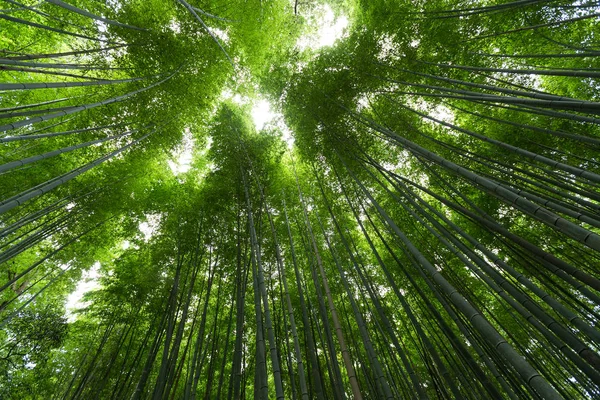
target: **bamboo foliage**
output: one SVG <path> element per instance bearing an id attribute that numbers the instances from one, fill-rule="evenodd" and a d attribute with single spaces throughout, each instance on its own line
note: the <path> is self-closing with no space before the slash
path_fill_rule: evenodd
<path id="1" fill-rule="evenodd" d="M 600 397 L 600 167 L 598 6 L 595 2 L 525 1 L 349 1 L 322 3 L 187 1 L 107 2 L 49 0 L 37 2 L 6 0 L 0 15 L 0 331 L 0 398 L 129 399 L 380 399 L 584 399 Z M 346 16 L 350 23 L 335 45 L 318 48 L 302 44 L 317 32 L 319 15 L 331 15 L 337 21 Z M 262 127 L 252 123 L 259 99 L 268 100 L 275 117 Z"/>

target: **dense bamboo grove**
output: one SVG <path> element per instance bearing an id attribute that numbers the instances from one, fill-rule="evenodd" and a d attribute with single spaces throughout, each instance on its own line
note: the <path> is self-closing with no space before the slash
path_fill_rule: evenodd
<path id="1" fill-rule="evenodd" d="M 548 0 L 459 1 L 351 0 L 312 1 L 132 0 L 102 2 L 87 0 L 1 0 L 0 21 L 0 399 L 582 399 L 600 398 L 600 26 L 597 2 Z M 318 21 L 327 13 L 350 22 L 343 36 L 330 46 L 302 45 L 321 30 Z M 252 104 L 267 98 L 278 116 L 262 127 L 253 124 Z M 74 306 L 73 302 L 87 280 L 96 282 Z M 188 165 L 176 159 L 188 151 Z"/>

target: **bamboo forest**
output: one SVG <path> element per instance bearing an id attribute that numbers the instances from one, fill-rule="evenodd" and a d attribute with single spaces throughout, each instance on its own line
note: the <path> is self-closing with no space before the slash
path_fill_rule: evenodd
<path id="1" fill-rule="evenodd" d="M 0 0 L 0 399 L 155 399 L 473 399 L 600 399 L 600 2 L 583 0 Z"/>

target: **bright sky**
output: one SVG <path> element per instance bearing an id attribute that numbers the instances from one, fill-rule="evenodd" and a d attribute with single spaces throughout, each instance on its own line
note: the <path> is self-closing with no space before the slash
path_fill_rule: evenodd
<path id="1" fill-rule="evenodd" d="M 227 32 L 221 29 L 211 27 L 210 29 L 212 34 L 219 39 L 224 42 L 227 43 L 229 42 L 229 37 Z"/>
<path id="2" fill-rule="evenodd" d="M 317 28 L 316 32 L 300 37 L 296 45 L 302 50 L 309 48 L 316 49 L 326 46 L 332 46 L 335 42 L 346 34 L 346 28 L 348 27 L 349 21 L 347 17 L 343 15 L 336 19 L 333 11 L 329 5 L 325 4 L 325 5 L 316 7 L 314 13 L 315 21 Z"/>
<path id="3" fill-rule="evenodd" d="M 88 271 L 84 271 L 80 280 L 77 285 L 75 290 L 67 297 L 66 306 L 65 305 L 68 322 L 73 322 L 77 317 L 72 313 L 78 309 L 85 307 L 87 304 L 81 300 L 83 296 L 86 292 L 99 288 L 99 284 L 97 280 L 99 276 L 100 263 L 96 262 Z"/>
<path id="4" fill-rule="evenodd" d="M 263 129 L 267 123 L 273 123 L 282 133 L 282 138 L 287 144 L 290 149 L 294 142 L 291 130 L 286 126 L 283 114 L 272 111 L 272 106 L 267 100 L 261 99 L 254 103 L 251 113 L 252 119 L 257 130 Z"/>
<path id="5" fill-rule="evenodd" d="M 194 140 L 188 127 L 185 129 L 181 145 L 178 148 L 173 155 L 173 160 L 168 160 L 168 164 L 170 168 L 174 175 L 187 172 L 191 168 L 191 164 L 194 146 Z"/>
<path id="6" fill-rule="evenodd" d="M 304 35 L 298 40 L 297 45 L 301 50 L 311 49 L 315 50 L 325 46 L 331 46 L 339 39 L 346 35 L 349 22 L 348 18 L 343 15 L 337 18 L 329 5 L 326 4 L 315 8 L 311 17 L 316 28 L 313 33 Z M 267 124 L 273 124 L 281 130 L 283 139 L 290 149 L 294 142 L 291 130 L 286 125 L 282 114 L 275 112 L 273 107 L 266 99 L 259 97 L 257 101 L 225 89 L 222 94 L 223 99 L 230 99 L 239 104 L 252 104 L 251 117 L 257 131 L 264 129 Z M 173 155 L 173 159 L 167 162 L 174 175 L 187 172 L 191 168 L 192 154 L 194 146 L 194 140 L 187 128 L 181 144 Z M 226 32 L 213 29 L 214 33 L 222 40 L 227 41 L 228 37 Z"/>
<path id="7" fill-rule="evenodd" d="M 271 122 L 278 115 L 271 111 L 271 106 L 269 102 L 263 99 L 261 99 L 255 102 L 251 112 L 252 119 L 257 130 L 263 129 L 267 122 Z"/>
<path id="8" fill-rule="evenodd" d="M 144 235 L 144 241 L 149 241 L 151 237 L 155 234 L 156 230 L 160 227 L 160 223 L 162 218 L 162 214 L 145 214 L 146 221 L 140 223 L 139 228 L 140 232 Z"/>
<path id="9" fill-rule="evenodd" d="M 348 18 L 343 15 L 336 19 L 333 11 L 329 5 L 326 4 L 321 6 L 316 7 L 313 14 L 313 19 L 317 29 L 313 33 L 305 35 L 299 38 L 297 45 L 302 51 L 310 48 L 314 50 L 327 46 L 332 46 L 339 39 L 346 35 L 349 22 Z M 271 106 L 267 100 L 261 99 L 254 103 L 251 114 L 257 130 L 262 130 L 267 123 L 273 123 L 281 130 L 283 139 L 287 144 L 290 149 L 294 142 L 291 130 L 286 125 L 282 114 L 272 111 L 274 107 Z"/>

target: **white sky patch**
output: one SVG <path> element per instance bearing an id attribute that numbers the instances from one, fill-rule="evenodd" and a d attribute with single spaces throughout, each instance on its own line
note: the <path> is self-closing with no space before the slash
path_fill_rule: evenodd
<path id="1" fill-rule="evenodd" d="M 211 27 L 209 28 L 212 34 L 220 40 L 226 43 L 230 42 L 229 41 L 229 37 L 227 32 L 223 30 L 218 28 L 213 28 Z"/>
<path id="2" fill-rule="evenodd" d="M 64 271 L 65 270 L 69 269 L 71 266 L 71 262 L 67 262 L 69 263 L 61 263 L 59 264 L 59 268 Z"/>
<path id="3" fill-rule="evenodd" d="M 360 112 L 369 107 L 369 99 L 367 95 L 363 95 L 358 99 L 357 104 L 357 111 Z"/>
<path id="4" fill-rule="evenodd" d="M 122 8 L 121 1 L 117 0 L 106 0 L 106 3 L 111 6 L 113 10 L 117 12 L 121 10 Z"/>
<path id="5" fill-rule="evenodd" d="M 238 93 L 234 93 L 230 90 L 228 89 L 224 89 L 221 94 L 221 98 L 224 100 L 230 100 L 239 105 L 246 105 L 250 103 L 251 103 L 251 99 L 249 97 L 243 96 Z"/>
<path id="6" fill-rule="evenodd" d="M 221 94 L 221 98 L 224 100 L 230 100 L 239 105 L 244 106 L 251 104 L 251 117 L 257 131 L 264 129 L 266 125 L 270 124 L 278 128 L 282 133 L 282 139 L 287 143 L 287 147 L 291 149 L 293 145 L 294 141 L 291 130 L 286 125 L 282 114 L 274 110 L 275 108 L 269 102 L 269 101 L 259 96 L 254 100 L 249 97 L 243 96 L 237 93 L 234 94 L 231 90 L 225 89 Z M 212 170 L 214 166 L 208 165 L 209 169 Z M 207 146 L 210 147 L 210 141 Z"/>
<path id="7" fill-rule="evenodd" d="M 285 120 L 282 114 L 274 111 L 272 105 L 266 100 L 260 99 L 254 103 L 251 113 L 252 119 L 257 130 L 259 131 L 264 128 L 268 124 L 272 124 L 280 130 L 282 134 L 282 138 L 286 143 L 288 148 L 292 149 L 294 142 L 294 138 L 290 129 L 285 123 Z"/>
<path id="8" fill-rule="evenodd" d="M 98 283 L 100 263 L 96 261 L 89 270 L 83 272 L 82 276 L 75 289 L 67 298 L 66 305 L 66 314 L 68 322 L 75 322 L 76 316 L 73 311 L 86 307 L 88 303 L 82 301 L 84 294 L 92 290 L 99 288 L 100 284 Z"/>
<path id="9" fill-rule="evenodd" d="M 139 249 L 139 246 L 135 244 L 128 240 L 123 240 L 121 243 L 121 249 L 123 250 L 127 250 L 131 248 L 136 250 Z M 110 270 L 106 272 L 110 277 L 114 271 Z M 144 233 L 141 228 L 140 230 L 143 234 Z M 149 227 L 146 229 L 150 229 Z"/>
<path id="10" fill-rule="evenodd" d="M 176 150 L 174 154 L 174 160 L 168 160 L 167 162 L 173 174 L 177 176 L 178 174 L 187 172 L 191 167 L 191 163 L 193 154 L 194 144 L 194 140 L 189 129 L 186 126 L 184 133 L 181 144 Z"/>
<path id="11" fill-rule="evenodd" d="M 99 32 L 100 32 L 99 39 L 103 41 L 107 41 L 108 39 L 106 35 L 107 29 L 108 31 L 107 24 L 102 21 L 96 20 L 94 20 L 94 22 L 97 27 Z M 106 56 L 106 58 L 108 62 L 112 62 L 114 59 L 110 54 L 109 52 Z"/>
<path id="12" fill-rule="evenodd" d="M 179 34 L 181 30 L 180 29 L 180 25 L 176 20 L 172 19 L 170 22 L 169 27 L 174 33 Z"/>
<path id="13" fill-rule="evenodd" d="M 103 33 L 107 32 L 108 28 L 107 29 L 107 25 L 105 22 L 97 20 L 94 20 L 95 23 L 98 28 L 99 31 Z"/>
<path id="14" fill-rule="evenodd" d="M 326 5 L 315 7 L 314 14 L 309 17 L 317 29 L 313 32 L 304 35 L 298 39 L 297 45 L 302 51 L 308 48 L 317 49 L 326 46 L 331 46 L 339 39 L 343 37 L 347 34 L 347 28 L 349 24 L 348 16 L 342 15 L 336 19 L 333 11 L 329 5 L 325 4 Z"/>
<path id="15" fill-rule="evenodd" d="M 272 122 L 276 115 L 271 109 L 269 102 L 261 99 L 254 103 L 251 113 L 252 118 L 255 126 L 257 130 L 263 129 L 267 122 Z"/>
<path id="16" fill-rule="evenodd" d="M 418 176 L 419 184 L 422 186 L 426 188 L 430 187 L 429 182 L 429 177 L 425 174 L 421 174 Z"/>
<path id="17" fill-rule="evenodd" d="M 232 91 L 228 89 L 224 89 L 221 93 L 221 98 L 224 99 L 231 99 L 233 95 L 233 93 Z"/>
<path id="18" fill-rule="evenodd" d="M 439 104 L 435 106 L 421 98 L 412 97 L 408 99 L 408 106 L 431 117 L 449 124 L 454 124 L 455 115 L 453 111 L 444 105 Z M 423 119 L 426 123 L 439 126 L 451 135 L 456 136 L 459 134 L 450 128 L 430 119 L 424 118 Z"/>
<path id="19" fill-rule="evenodd" d="M 249 101 L 249 99 L 240 95 L 241 94 L 236 94 L 231 97 L 231 98 L 236 104 L 243 105 L 248 103 Z"/>
<path id="20" fill-rule="evenodd" d="M 429 115 L 432 117 L 447 123 L 453 123 L 455 115 L 454 114 L 449 108 L 443 105 L 437 105 L 437 106 L 429 111 Z"/>
<path id="21" fill-rule="evenodd" d="M 158 214 L 145 214 L 146 221 L 140 223 L 139 228 L 140 232 L 144 235 L 144 239 L 147 243 L 153 235 L 154 236 L 155 232 L 156 232 L 160 225 L 162 215 Z"/>
<path id="22" fill-rule="evenodd" d="M 293 147 L 295 140 L 292 134 L 292 131 L 287 126 L 282 117 L 281 121 L 281 125 L 279 126 L 282 131 L 282 138 L 286 143 L 288 148 L 290 149 Z"/>
<path id="23" fill-rule="evenodd" d="M 378 60 L 383 61 L 390 59 L 398 60 L 398 58 L 396 55 L 396 48 L 393 35 L 388 35 L 384 34 L 378 41 L 380 46 L 380 50 L 377 56 Z"/>

